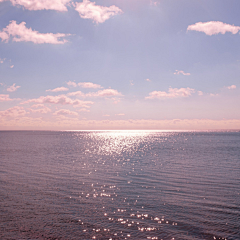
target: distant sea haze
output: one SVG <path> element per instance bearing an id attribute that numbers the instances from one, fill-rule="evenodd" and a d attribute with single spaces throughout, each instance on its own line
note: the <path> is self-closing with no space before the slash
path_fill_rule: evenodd
<path id="1" fill-rule="evenodd" d="M 202 240 L 224 239 L 231 240 L 240 240 L 240 132 L 187 132 L 133 131 L 75 131 L 67 132 L 37 131 L 0 131 L 0 239 L 123 239 Z"/>

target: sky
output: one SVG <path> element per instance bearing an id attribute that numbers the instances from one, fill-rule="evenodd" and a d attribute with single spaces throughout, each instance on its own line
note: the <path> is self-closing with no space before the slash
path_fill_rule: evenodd
<path id="1" fill-rule="evenodd" d="M 0 130 L 64 130 L 131 129 L 176 130 L 240 129 L 240 19 L 239 14 L 240 4 L 239 0 L 83 0 L 0 0 Z"/>

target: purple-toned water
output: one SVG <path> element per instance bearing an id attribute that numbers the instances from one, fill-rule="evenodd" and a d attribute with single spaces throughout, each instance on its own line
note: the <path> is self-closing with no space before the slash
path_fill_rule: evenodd
<path id="1" fill-rule="evenodd" d="M 173 239 L 200 240 L 217 239 L 240 240 L 240 132 L 168 132 L 146 131 L 89 131 L 75 132 L 1 131 L 0 136 L 0 239 L 158 239 L 169 240 Z"/>

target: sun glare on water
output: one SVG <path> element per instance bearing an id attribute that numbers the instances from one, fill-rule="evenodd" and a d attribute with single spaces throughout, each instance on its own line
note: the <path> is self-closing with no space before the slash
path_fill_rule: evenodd
<path id="1" fill-rule="evenodd" d="M 139 146 L 144 143 L 146 144 L 150 140 L 150 136 L 154 134 L 158 133 L 158 135 L 165 136 L 171 134 L 170 132 L 163 131 L 141 130 L 116 130 L 112 131 L 108 130 L 110 131 L 90 131 L 88 132 L 88 136 L 93 142 L 97 142 L 98 143 L 98 147 L 96 150 L 96 144 L 94 150 L 90 147 L 88 151 L 92 152 L 96 152 L 96 151 L 100 154 L 110 155 L 113 154 L 120 154 L 124 152 L 132 153 L 139 149 Z"/>

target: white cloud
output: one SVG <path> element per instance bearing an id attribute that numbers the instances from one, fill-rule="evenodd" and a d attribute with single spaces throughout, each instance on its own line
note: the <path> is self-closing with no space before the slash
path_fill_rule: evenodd
<path id="1" fill-rule="evenodd" d="M 76 112 L 74 112 L 67 109 L 61 109 L 57 111 L 53 114 L 56 115 L 61 115 L 65 116 L 70 115 L 76 116 L 79 114 Z"/>
<path id="2" fill-rule="evenodd" d="M 172 98 L 187 97 L 191 96 L 191 94 L 195 92 L 195 90 L 188 87 L 186 88 L 182 88 L 178 89 L 176 88 L 172 88 L 170 87 L 168 92 L 160 91 L 154 91 L 150 93 L 148 97 L 145 97 L 145 99 L 161 99 Z"/>
<path id="3" fill-rule="evenodd" d="M 146 79 L 146 81 L 151 82 L 151 80 L 150 79 Z"/>
<path id="4" fill-rule="evenodd" d="M 98 89 L 96 88 L 101 88 L 103 87 L 97 84 L 95 84 L 91 82 L 81 82 L 77 84 L 79 85 L 77 86 L 79 86 L 83 88 L 91 88 Z"/>
<path id="5" fill-rule="evenodd" d="M 95 22 L 98 23 L 102 23 L 107 20 L 114 15 L 122 13 L 122 10 L 114 5 L 107 7 L 100 6 L 95 4 L 95 2 L 92 2 L 88 0 L 83 0 L 83 2 L 77 3 L 75 3 L 75 9 L 79 14 L 81 18 L 87 19 L 91 19 Z"/>
<path id="6" fill-rule="evenodd" d="M 75 107 L 81 107 L 88 108 L 91 106 L 88 106 L 94 103 L 91 101 L 81 101 L 77 99 L 75 100 L 73 100 L 64 95 L 59 95 L 57 96 L 42 96 L 36 99 L 30 99 L 22 103 L 23 104 L 32 103 L 30 102 L 41 103 L 57 104 L 66 105 L 72 105 Z"/>
<path id="7" fill-rule="evenodd" d="M 55 92 L 68 91 L 69 89 L 65 87 L 60 87 L 56 88 L 51 90 L 51 89 L 46 90 L 46 92 Z"/>
<path id="8" fill-rule="evenodd" d="M 14 99 L 10 99 L 8 94 L 0 94 L 0 102 L 11 101 Z"/>
<path id="9" fill-rule="evenodd" d="M 211 21 L 207 22 L 199 22 L 188 26 L 187 30 L 203 32 L 207 35 L 211 35 L 220 34 L 218 33 L 225 34 L 226 32 L 230 32 L 233 34 L 237 34 L 240 29 L 240 27 L 228 24 L 218 21 Z"/>
<path id="10" fill-rule="evenodd" d="M 77 84 L 75 82 L 69 81 L 68 80 L 67 85 L 70 86 L 77 87 Z"/>
<path id="11" fill-rule="evenodd" d="M 5 32 L 5 29 L 2 30 L 4 31 L 0 32 L 0 38 L 3 40 L 1 41 L 6 41 L 7 42 L 9 38 L 9 34 Z"/>
<path id="12" fill-rule="evenodd" d="M 44 107 L 44 104 L 37 104 L 30 106 L 33 108 L 37 108 Z"/>
<path id="13" fill-rule="evenodd" d="M 10 68 L 13 68 L 14 66 L 15 65 L 11 65 Z"/>
<path id="14" fill-rule="evenodd" d="M 11 101 L 15 101 L 13 100 L 17 101 L 16 100 L 18 101 L 22 99 L 17 98 L 12 98 L 14 99 L 9 98 L 9 94 L 0 94 L 0 102 Z"/>
<path id="15" fill-rule="evenodd" d="M 68 93 L 68 96 L 78 96 L 85 97 L 85 94 L 80 91 L 78 91 L 74 92 Z"/>
<path id="16" fill-rule="evenodd" d="M 201 96 L 203 95 L 203 92 L 202 91 L 198 91 L 198 95 Z"/>
<path id="17" fill-rule="evenodd" d="M 188 76 L 192 74 L 189 73 L 185 73 L 185 72 L 181 70 L 179 71 L 180 70 L 175 70 L 174 74 L 177 75 L 182 74 L 183 75 L 187 75 Z"/>
<path id="18" fill-rule="evenodd" d="M 124 113 L 121 113 L 117 114 L 114 115 L 118 116 L 125 116 L 125 114 Z"/>
<path id="19" fill-rule="evenodd" d="M 63 11 L 67 11 L 66 5 L 72 0 L 10 0 L 13 6 L 19 5 L 29 10 L 45 10 L 43 9 L 50 10 Z M 8 0 L 0 0 L 0 2 L 6 1 Z"/>
<path id="20" fill-rule="evenodd" d="M 21 87 L 19 86 L 14 86 L 17 84 L 14 83 L 13 85 L 8 88 L 7 89 L 8 92 L 13 92 L 17 90 L 17 89 Z"/>
<path id="21" fill-rule="evenodd" d="M 107 97 L 105 98 L 111 97 L 122 96 L 122 94 L 116 90 L 112 89 L 102 89 L 104 90 L 100 90 L 96 92 L 91 92 L 84 94 L 84 93 L 80 91 L 72 92 L 67 94 L 68 96 L 72 96 L 89 97 Z M 100 86 L 99 84 L 98 86 Z"/>
<path id="22" fill-rule="evenodd" d="M 18 24 L 13 19 L 6 28 L 5 27 L 1 33 L 0 31 L 0 38 L 2 38 L 2 41 L 8 42 L 11 36 L 13 41 L 18 42 L 24 41 L 25 42 L 32 42 L 38 44 L 48 43 L 53 44 L 63 44 L 67 42 L 67 40 L 62 38 L 70 35 L 71 34 L 55 33 L 57 34 L 49 33 L 39 33 L 39 32 L 26 27 L 25 24 L 27 23 L 23 22 L 19 24 Z"/>
<path id="23" fill-rule="evenodd" d="M 25 111 L 23 107 L 16 106 L 11 108 L 10 108 L 4 111 L 0 111 L 0 116 L 3 117 L 12 117 L 16 118 L 17 117 L 26 115 L 27 112 Z"/>
<path id="24" fill-rule="evenodd" d="M 118 96 L 122 96 L 122 94 L 116 90 L 112 89 L 103 89 L 105 90 L 100 90 L 97 92 L 92 92 L 85 95 L 88 97 L 109 97 Z"/>
<path id="25" fill-rule="evenodd" d="M 234 89 L 236 89 L 236 85 L 232 85 L 227 87 L 229 90 Z"/>
<path id="26" fill-rule="evenodd" d="M 31 113 L 38 113 L 45 114 L 51 112 L 51 109 L 47 107 L 42 104 L 36 104 L 35 106 L 34 104 L 30 110 Z"/>

